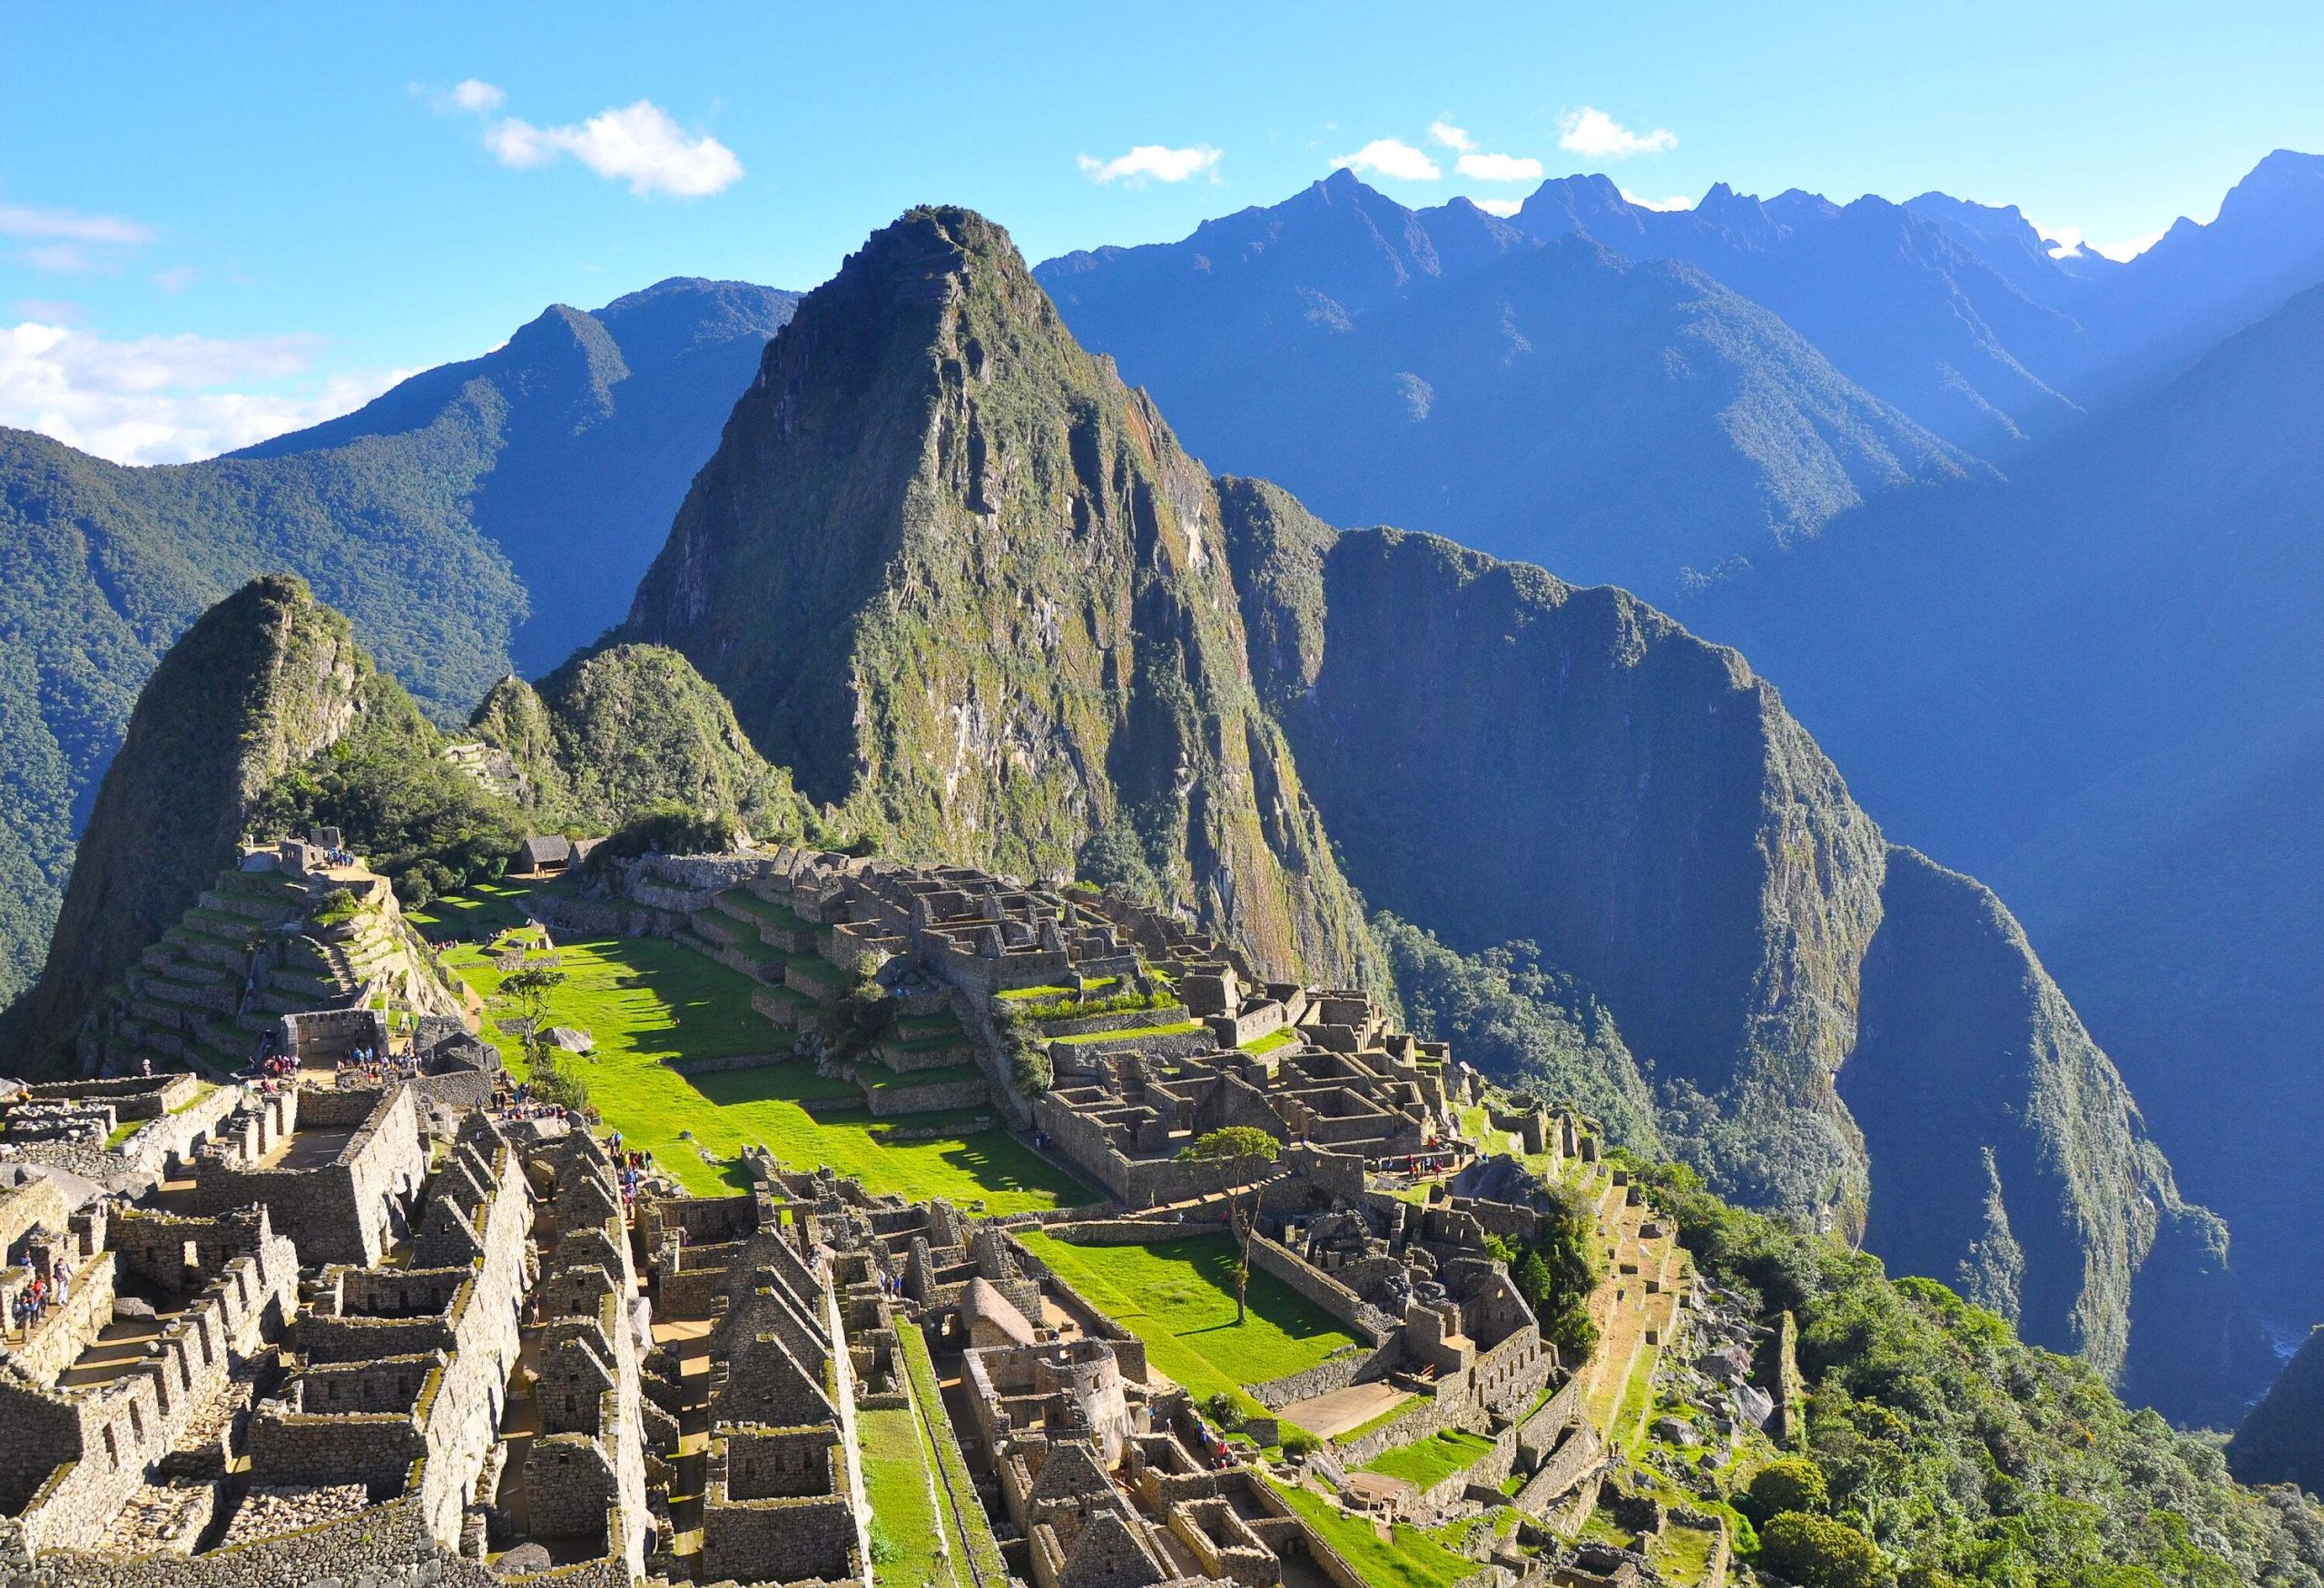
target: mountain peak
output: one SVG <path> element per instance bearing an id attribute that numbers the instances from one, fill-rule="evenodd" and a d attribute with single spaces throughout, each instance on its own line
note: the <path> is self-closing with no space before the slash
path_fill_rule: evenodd
<path id="1" fill-rule="evenodd" d="M 639 591 L 623 637 L 673 646 L 728 695 L 743 730 L 810 795 L 904 850 L 1039 878 L 1107 871 L 1235 935 L 1274 972 L 1310 965 L 1351 977 L 1366 963 L 1363 920 L 1250 681 L 1215 487 L 1147 399 L 1073 340 L 1001 227 L 964 208 L 916 208 L 868 239 L 778 335 Z"/>

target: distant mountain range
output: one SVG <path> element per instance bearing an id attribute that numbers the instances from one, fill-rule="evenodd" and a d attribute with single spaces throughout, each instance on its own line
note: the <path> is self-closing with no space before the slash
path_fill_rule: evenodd
<path id="1" fill-rule="evenodd" d="M 2324 1113 L 2324 288 L 2315 288 L 2233 336 L 2165 385 L 2031 457 L 2012 482 L 1880 504 L 1837 522 L 1824 539 L 1688 604 L 1689 621 L 1751 654 L 1902 836 L 2000 885 L 2099 1037 L 2123 1067 L 2191 1189 L 2230 1217 L 2247 1275 L 2295 1339 L 2324 1309 L 2324 1236 L 2310 1215 L 2324 1189 L 2313 1150 Z"/>
<path id="2" fill-rule="evenodd" d="M 1834 517 L 1894 488 L 2013 472 L 2040 440 L 2147 386 L 2324 274 L 2324 159 L 2279 151 L 2236 187 L 2211 224 L 2186 222 L 2128 265 L 2080 252 L 2056 257 L 2021 213 L 1929 193 L 1900 205 L 1871 196 L 1843 205 L 1797 190 L 1763 202 L 1716 185 L 1696 209 L 1665 212 L 1630 202 L 1603 176 L 1548 181 L 1504 223 L 1461 199 L 1433 209 L 1406 209 L 1343 171 L 1282 202 L 1206 222 L 1181 242 L 1070 252 L 1036 269 L 1078 335 L 1153 391 L 1207 462 L 1281 480 L 1338 522 L 1385 519 L 1663 598 L 1813 535 Z"/>
<path id="3" fill-rule="evenodd" d="M 74 842 L 140 688 L 163 650 L 209 605 L 261 570 L 293 568 L 353 620 L 359 637 L 439 722 L 459 721 L 493 681 L 513 668 L 542 672 L 617 620 L 767 340 L 788 318 L 797 295 L 741 283 L 673 279 L 588 313 L 555 305 L 483 358 L 416 375 L 351 415 L 218 459 L 182 466 L 124 469 L 27 432 L 0 430 L 0 1001 L 20 990 L 40 962 L 71 864 Z"/>

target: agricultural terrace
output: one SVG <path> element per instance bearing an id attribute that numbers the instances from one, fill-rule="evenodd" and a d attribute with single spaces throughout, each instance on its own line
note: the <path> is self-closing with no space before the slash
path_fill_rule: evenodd
<path id="1" fill-rule="evenodd" d="M 976 1129 L 972 1116 L 928 1114 L 874 1120 L 849 1082 L 820 1077 L 804 1062 L 788 1060 L 688 1077 L 673 1066 L 788 1052 L 792 1038 L 753 1010 L 746 977 L 665 938 L 580 938 L 557 941 L 552 957 L 568 980 L 547 996 L 547 1021 L 587 1031 L 596 1042 L 592 1055 L 572 1060 L 605 1120 L 699 1195 L 719 1195 L 743 1183 L 737 1158 L 746 1145 L 763 1145 L 791 1167 L 827 1165 L 877 1192 L 897 1192 L 915 1200 L 940 1197 L 1000 1212 L 1071 1205 L 1094 1196 L 1067 1171 L 1042 1159 L 1000 1128 Z M 522 925 L 524 886 L 503 883 L 410 914 L 431 937 L 497 932 Z M 501 975 L 480 945 L 468 941 L 445 950 L 445 962 L 487 1000 L 486 1031 L 515 1073 L 525 1072 L 521 1041 L 496 1023 L 517 1011 L 498 996 Z M 897 1139 L 897 1129 L 949 1131 L 925 1139 Z"/>
<path id="2" fill-rule="evenodd" d="M 1344 1512 L 1333 1502 L 1307 1488 L 1275 1482 L 1275 1491 L 1325 1540 L 1372 1588 L 1445 1588 L 1479 1571 L 1478 1563 L 1450 1548 L 1439 1533 L 1403 1523 L 1395 1523 L 1384 1539 L 1375 1523 Z"/>
<path id="3" fill-rule="evenodd" d="M 1226 1393 L 1253 1411 L 1260 1410 L 1241 1387 L 1312 1367 L 1354 1340 L 1334 1319 L 1271 1276 L 1255 1271 L 1249 1280 L 1247 1318 L 1237 1326 L 1232 1275 L 1237 1254 L 1224 1232 L 1150 1245 L 1079 1246 L 1039 1232 L 1022 1231 L 1019 1238 L 1096 1307 L 1137 1334 L 1147 1344 L 1148 1362 L 1201 1399 Z"/>

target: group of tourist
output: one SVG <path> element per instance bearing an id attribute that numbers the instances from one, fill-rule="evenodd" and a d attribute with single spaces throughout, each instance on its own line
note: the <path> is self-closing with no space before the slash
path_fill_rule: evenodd
<path id="1" fill-rule="evenodd" d="M 259 1079 L 261 1094 L 271 1094 L 292 1089 L 297 1083 L 299 1065 L 295 1058 L 273 1052 L 271 1041 L 253 1063 L 252 1071 Z"/>
<path id="2" fill-rule="evenodd" d="M 68 1298 L 72 1269 L 62 1255 L 54 1258 L 46 1274 L 42 1272 L 29 1250 L 23 1256 L 21 1267 L 27 1277 L 14 1299 L 10 1315 L 18 1336 L 28 1337 L 52 1307 L 61 1307 Z"/>
<path id="3" fill-rule="evenodd" d="M 335 1083 L 341 1088 L 384 1085 L 388 1080 L 415 1079 L 419 1074 L 417 1054 L 381 1054 L 376 1048 L 356 1047 L 335 1066 Z"/>

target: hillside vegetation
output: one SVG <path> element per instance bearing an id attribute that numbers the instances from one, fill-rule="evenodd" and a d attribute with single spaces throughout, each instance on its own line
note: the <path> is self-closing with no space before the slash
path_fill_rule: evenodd
<path id="1" fill-rule="evenodd" d="M 485 357 L 414 376 L 355 413 L 224 458 L 182 466 L 123 469 L 28 432 L 0 430 L 0 1002 L 28 983 L 42 961 L 82 826 L 140 688 L 170 643 L 209 606 L 261 572 L 292 571 L 351 620 L 357 636 L 438 725 L 460 722 L 514 660 L 529 671 L 550 666 L 615 621 L 768 339 L 788 316 L 794 295 L 744 284 L 677 280 L 623 298 L 593 313 L 556 305 Z"/>

